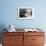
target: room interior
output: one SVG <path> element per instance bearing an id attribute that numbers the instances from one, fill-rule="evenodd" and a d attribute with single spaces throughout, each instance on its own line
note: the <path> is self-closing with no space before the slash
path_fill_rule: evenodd
<path id="1" fill-rule="evenodd" d="M 0 46 L 2 46 L 2 39 L 3 35 L 2 37 L 2 32 L 6 32 L 6 28 L 7 28 L 9 24 L 11 24 L 15 26 L 15 29 L 27 29 L 34 28 L 38 28 L 42 29 L 43 32 L 45 32 L 45 41 L 44 46 L 46 46 L 46 20 L 45 22 L 46 18 L 46 7 L 45 3 L 46 5 L 46 0 L 19 0 L 21 1 L 17 0 L 0 0 Z M 34 8 L 34 18 L 32 19 L 18 19 L 18 10 L 16 10 L 20 7 L 30 7 Z M 18 30 L 18 32 L 19 32 L 19 31 Z"/>

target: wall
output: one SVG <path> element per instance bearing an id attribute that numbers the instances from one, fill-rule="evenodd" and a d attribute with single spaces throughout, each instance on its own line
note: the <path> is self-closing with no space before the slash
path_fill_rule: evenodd
<path id="1" fill-rule="evenodd" d="M 12 24 L 17 28 L 27 28 L 31 27 L 29 28 L 34 27 L 38 27 L 42 28 L 46 33 L 46 0 L 0 0 L 0 28 L 1 26 L 0 30 L 0 32 L 3 26 L 3 28 L 9 26 L 7 25 Z M 35 18 L 32 20 L 18 20 L 17 17 L 17 8 L 20 7 L 33 7 L 34 9 L 34 14 Z M 39 25 L 40 25 L 40 26 L 39 27 Z"/>
<path id="2" fill-rule="evenodd" d="M 46 5 L 46 0 L 2 0 L 0 1 L 1 3 L 1 10 L 0 21 L 0 25 L 3 24 L 6 26 L 10 24 L 16 25 L 14 26 L 17 28 L 24 28 L 35 27 L 39 27 L 39 25 L 44 28 L 46 28 L 46 24 L 45 26 L 46 22 L 45 19 L 46 21 L 46 8 L 45 3 Z M 18 20 L 17 15 L 17 8 L 20 7 L 33 7 L 34 9 L 34 14 L 35 18 L 32 20 Z"/>
<path id="3" fill-rule="evenodd" d="M 10 24 L 16 25 L 14 26 L 17 28 L 24 28 L 35 27 L 39 27 L 39 25 L 44 28 L 46 28 L 46 20 L 45 22 L 46 18 L 46 7 L 45 3 L 46 5 L 46 0 L 1 0 L 1 11 L 0 20 L 0 24 L 4 24 L 6 26 Z M 34 9 L 34 14 L 35 18 L 32 20 L 18 20 L 17 17 L 17 8 L 20 7 L 33 7 Z"/>

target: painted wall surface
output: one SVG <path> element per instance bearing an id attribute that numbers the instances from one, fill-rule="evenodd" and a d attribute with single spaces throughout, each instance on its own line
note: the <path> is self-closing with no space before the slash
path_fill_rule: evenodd
<path id="1" fill-rule="evenodd" d="M 1 10 L 0 21 L 0 26 L 2 24 L 6 26 L 10 24 L 12 24 L 17 28 L 28 28 L 31 27 L 29 28 L 34 27 L 39 27 L 40 24 L 40 27 L 46 28 L 46 7 L 45 3 L 46 5 L 46 0 L 0 0 L 1 4 L 0 2 L 1 6 Z M 17 8 L 20 7 L 33 7 L 34 9 L 34 14 L 35 18 L 32 20 L 19 20 L 17 17 Z"/>
<path id="2" fill-rule="evenodd" d="M 46 0 L 0 0 L 0 32 L 2 28 L 6 27 L 10 24 L 12 24 L 17 28 L 28 28 L 31 27 L 29 28 L 34 27 L 38 27 L 42 28 L 46 33 Z M 17 17 L 17 8 L 20 7 L 33 7 L 34 9 L 34 14 L 35 18 L 32 20 L 19 20 Z M 39 25 L 40 25 L 40 26 L 39 27 Z"/>

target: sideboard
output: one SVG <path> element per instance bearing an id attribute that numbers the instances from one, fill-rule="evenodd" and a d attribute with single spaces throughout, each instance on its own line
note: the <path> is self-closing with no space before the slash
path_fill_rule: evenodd
<path id="1" fill-rule="evenodd" d="M 44 46 L 45 38 L 45 33 L 43 32 L 3 32 L 3 40 L 2 38 L 3 42 L 2 40 L 2 46 Z"/>

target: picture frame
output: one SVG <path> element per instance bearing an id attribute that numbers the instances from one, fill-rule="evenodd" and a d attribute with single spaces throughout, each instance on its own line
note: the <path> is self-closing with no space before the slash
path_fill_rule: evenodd
<path id="1" fill-rule="evenodd" d="M 34 8 L 30 7 L 19 7 L 18 10 L 18 19 L 33 19 L 34 17 Z"/>

